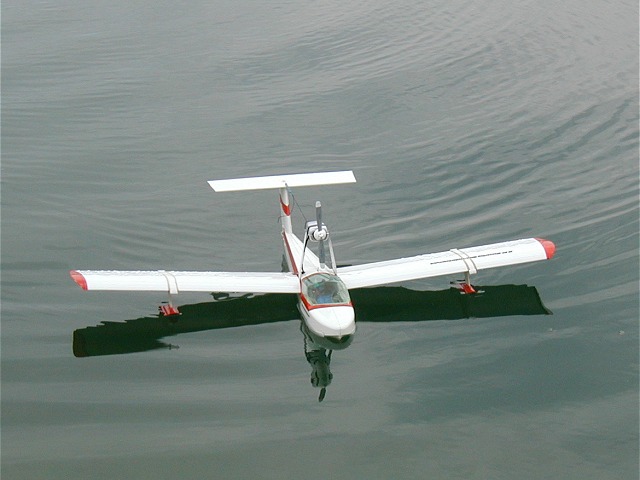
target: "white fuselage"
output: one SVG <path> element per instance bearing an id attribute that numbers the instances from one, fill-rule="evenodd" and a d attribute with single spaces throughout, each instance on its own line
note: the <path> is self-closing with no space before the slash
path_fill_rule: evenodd
<path id="1" fill-rule="evenodd" d="M 337 349 L 344 348 L 350 344 L 356 329 L 355 314 L 345 286 L 339 278 L 332 270 L 321 264 L 317 256 L 308 249 L 305 251 L 303 242 L 292 232 L 290 215 L 291 209 L 286 189 L 280 189 L 280 199 L 282 214 L 282 234 L 286 261 L 290 271 L 300 277 L 301 291 L 298 295 L 298 308 L 305 324 L 317 343 L 328 349 Z M 332 292 L 320 292 L 324 289 Z"/>

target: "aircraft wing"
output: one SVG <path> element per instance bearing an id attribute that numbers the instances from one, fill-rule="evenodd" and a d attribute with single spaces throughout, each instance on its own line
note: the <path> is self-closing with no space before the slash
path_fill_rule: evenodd
<path id="1" fill-rule="evenodd" d="M 459 249 L 392 260 L 338 268 L 338 275 L 348 288 L 359 288 L 445 275 L 466 273 L 475 274 L 478 270 L 549 259 L 555 254 L 555 246 L 551 241 L 534 238 L 523 239 L 468 248 Z"/>
<path id="2" fill-rule="evenodd" d="M 70 274 L 74 281 L 85 290 L 156 291 L 162 291 L 171 293 L 188 292 L 226 292 L 249 293 L 300 293 L 300 285 L 298 277 L 292 273 L 235 272 L 159 271 L 106 271 L 72 270 Z"/>

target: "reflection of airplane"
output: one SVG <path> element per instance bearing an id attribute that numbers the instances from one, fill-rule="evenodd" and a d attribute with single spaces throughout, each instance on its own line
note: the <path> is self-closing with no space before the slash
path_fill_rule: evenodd
<path id="1" fill-rule="evenodd" d="M 178 322 L 174 316 L 148 317 L 122 322 L 105 322 L 99 325 L 76 330 L 73 334 L 73 351 L 75 356 L 80 357 L 122 354 L 177 347 L 160 339 L 184 333 L 289 321 L 297 319 L 296 299 L 295 295 L 265 295 L 233 297 L 215 296 L 214 301 L 180 307 L 182 314 Z M 550 313 L 543 304 L 535 287 L 525 285 L 477 286 L 478 293 L 474 295 L 463 295 L 455 288 L 438 291 L 416 291 L 401 287 L 377 287 L 353 290 L 351 296 L 359 322 L 410 322 L 524 315 L 542 315 Z M 305 356 L 311 367 L 311 384 L 321 390 L 319 399 L 323 398 L 332 378 L 330 368 L 331 350 L 315 343 L 302 322 Z"/>
<path id="2" fill-rule="evenodd" d="M 116 290 L 167 291 L 170 296 L 168 304 L 160 308 L 166 316 L 180 313 L 171 303 L 171 294 L 188 291 L 205 292 L 274 293 L 292 293 L 298 295 L 298 308 L 309 333 L 317 344 L 329 349 L 344 348 L 351 342 L 356 329 L 354 309 L 349 290 L 442 275 L 464 274 L 466 279 L 458 284 L 465 293 L 476 293 L 468 278 L 478 270 L 548 259 L 555 253 L 555 245 L 547 240 L 532 238 L 461 249 L 454 248 L 449 251 L 353 266 L 337 267 L 328 230 L 322 220 L 320 201 L 316 203 L 316 220 L 306 222 L 303 241 L 293 234 L 291 216 L 294 199 L 290 189 L 299 186 L 327 185 L 356 182 L 352 171 L 343 171 L 211 181 L 210 186 L 217 192 L 269 189 L 279 189 L 283 240 L 288 273 L 240 272 L 122 271 L 70 271 L 72 278 L 85 290 Z M 318 256 L 307 249 L 309 241 L 318 243 Z M 326 266 L 325 241 L 329 247 L 330 265 Z"/>
<path id="3" fill-rule="evenodd" d="M 314 338 L 309 332 L 304 322 L 301 322 L 301 330 L 304 336 L 304 347 L 305 357 L 312 369 L 311 376 L 311 385 L 321 389 L 318 400 L 321 402 L 324 398 L 326 394 L 326 389 L 331 383 L 333 376 L 330 370 L 330 366 L 332 350 L 327 350 L 314 342 Z"/>

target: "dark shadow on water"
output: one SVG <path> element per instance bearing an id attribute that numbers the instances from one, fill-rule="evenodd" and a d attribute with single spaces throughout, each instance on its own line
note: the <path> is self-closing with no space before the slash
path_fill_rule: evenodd
<path id="1" fill-rule="evenodd" d="M 303 335 L 305 356 L 312 368 L 311 381 L 314 387 L 321 388 L 320 401 L 324 398 L 325 392 L 333 376 L 329 368 L 331 353 L 314 343 L 300 319 L 297 307 L 297 296 L 280 294 L 246 295 L 235 297 L 217 293 L 211 302 L 179 306 L 180 316 L 152 316 L 118 322 L 103 322 L 98 325 L 75 330 L 73 334 L 73 352 L 76 357 L 81 357 L 122 354 L 179 347 L 160 340 L 184 333 L 290 321 L 300 321 Z M 478 293 L 473 295 L 463 294 L 455 288 L 437 291 L 416 291 L 401 287 L 380 287 L 352 290 L 350 294 L 358 322 L 416 322 L 438 320 L 451 320 L 522 315 L 546 315 L 551 313 L 543 304 L 535 287 L 524 285 L 503 285 L 499 286 L 476 286 Z"/>

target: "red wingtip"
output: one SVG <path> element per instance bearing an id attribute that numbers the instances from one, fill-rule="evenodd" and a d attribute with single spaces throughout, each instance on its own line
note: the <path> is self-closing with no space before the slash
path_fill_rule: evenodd
<path id="1" fill-rule="evenodd" d="M 69 272 L 71 277 L 83 290 L 88 290 L 88 289 L 87 283 L 85 278 L 80 272 L 73 270 Z"/>
<path id="2" fill-rule="evenodd" d="M 556 250 L 555 244 L 551 241 L 544 239 L 540 238 L 536 238 L 537 241 L 540 242 L 544 249 L 546 253 L 547 259 L 551 259 L 554 255 Z"/>

